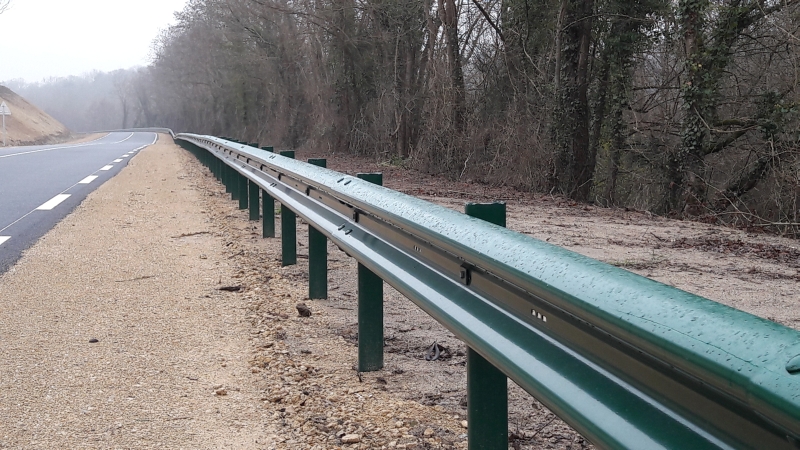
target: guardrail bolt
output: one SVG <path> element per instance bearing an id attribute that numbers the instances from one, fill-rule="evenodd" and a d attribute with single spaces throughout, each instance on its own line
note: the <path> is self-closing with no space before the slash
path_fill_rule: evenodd
<path id="1" fill-rule="evenodd" d="M 282 252 L 282 266 L 293 265 L 297 263 L 297 249 L 296 226 L 296 215 L 285 205 L 281 203 L 281 230 Z M 279 155 L 290 158 L 294 158 L 296 152 L 289 150 L 285 151 L 281 151 Z"/>
<path id="2" fill-rule="evenodd" d="M 508 403 L 507 376 L 471 348 L 467 350 L 467 399 L 468 421 L 468 450 L 506 450 L 508 446 Z M 506 203 L 495 202 L 482 204 L 470 203 L 466 204 L 465 211 L 467 215 L 488 221 L 502 227 L 506 227 Z"/>
<path id="3" fill-rule="evenodd" d="M 359 263 L 358 268 L 358 344 L 359 348 L 358 355 L 358 370 L 364 372 L 380 370 L 384 364 L 383 346 L 384 342 L 383 299 L 383 280 L 373 272 Z M 359 173 L 356 177 L 375 184 L 382 185 L 382 173 Z"/>
<path id="4" fill-rule="evenodd" d="M 327 298 L 327 239 L 324 234 L 317 230 L 309 224 L 308 228 L 309 276 L 309 299 L 323 299 Z M 318 158 L 314 159 L 308 159 L 308 163 L 321 167 L 326 167 L 326 159 Z"/>

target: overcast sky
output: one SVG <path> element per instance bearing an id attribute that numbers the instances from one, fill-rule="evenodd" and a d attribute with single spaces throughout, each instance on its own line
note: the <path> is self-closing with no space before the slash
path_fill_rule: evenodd
<path id="1" fill-rule="evenodd" d="M 11 0 L 10 8 L 0 15 L 0 81 L 21 78 L 28 82 L 39 81 L 46 77 L 76 75 L 95 70 L 106 71 L 147 65 L 151 54 L 151 45 L 158 32 L 174 22 L 173 13 L 182 9 L 187 0 Z"/>

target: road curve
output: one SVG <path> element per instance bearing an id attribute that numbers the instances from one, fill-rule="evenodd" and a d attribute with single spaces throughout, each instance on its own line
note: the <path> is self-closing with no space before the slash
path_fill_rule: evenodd
<path id="1" fill-rule="evenodd" d="M 152 132 L 113 132 L 91 142 L 38 146 L 11 147 L 0 149 L 0 274 L 8 270 L 23 252 L 77 206 L 95 188 L 118 173 L 139 150 L 155 143 L 158 135 Z"/>

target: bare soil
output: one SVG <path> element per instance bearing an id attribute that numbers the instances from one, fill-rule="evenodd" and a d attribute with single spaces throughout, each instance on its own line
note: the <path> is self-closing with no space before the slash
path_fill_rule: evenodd
<path id="1" fill-rule="evenodd" d="M 0 101 L 5 101 L 11 112 L 10 116 L 5 117 L 7 136 L 7 146 L 48 144 L 64 142 L 72 137 L 69 130 L 61 123 L 5 86 L 0 86 Z M 2 143 L 2 135 L 0 135 L 0 143 Z"/>
<path id="2" fill-rule="evenodd" d="M 162 136 L 159 144 L 141 151 L 121 173 L 100 188 L 24 255 L 15 267 L 0 278 L 0 360 L 12 362 L 0 366 L 0 448 L 279 448 L 283 449 L 382 448 L 466 448 L 465 347 L 454 336 L 389 287 L 385 292 L 386 366 L 379 372 L 357 373 L 356 262 L 329 244 L 329 299 L 307 299 L 307 225 L 298 223 L 298 265 L 280 267 L 280 239 L 261 239 L 261 222 L 250 221 L 204 168 Z M 511 228 L 798 329 L 800 323 L 796 285 L 800 275 L 800 252 L 796 241 L 696 223 L 669 220 L 634 211 L 600 209 L 553 198 L 463 182 L 451 182 L 398 167 L 358 158 L 300 153 L 297 158 L 328 156 L 328 167 L 348 173 L 382 171 L 385 185 L 462 211 L 465 201 L 506 200 Z M 510 449 L 578 449 L 592 446 L 522 390 L 510 383 Z M 424 353 L 435 342 L 448 349 L 449 357 L 427 362 Z M 301 301 L 311 309 L 311 317 L 301 317 L 296 307 Z"/>

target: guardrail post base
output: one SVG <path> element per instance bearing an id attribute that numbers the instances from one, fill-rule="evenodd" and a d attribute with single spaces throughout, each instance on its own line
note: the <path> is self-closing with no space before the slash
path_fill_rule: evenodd
<path id="1" fill-rule="evenodd" d="M 324 234 L 309 225 L 308 230 L 309 278 L 309 299 L 323 299 L 327 298 L 327 239 Z M 326 159 L 309 159 L 308 163 L 321 167 L 326 167 Z"/>
<path id="2" fill-rule="evenodd" d="M 508 446 L 508 409 L 507 376 L 471 348 L 467 350 L 467 398 L 468 420 L 468 450 L 506 450 Z M 506 203 L 496 203 L 480 204 L 468 203 L 465 207 L 465 214 L 485 220 L 500 226 L 506 227 Z"/>
<path id="3" fill-rule="evenodd" d="M 383 304 L 383 280 L 367 268 L 359 263 L 358 270 L 358 371 L 363 372 L 380 370 L 384 364 L 383 345 L 384 341 Z M 378 185 L 382 185 L 382 173 L 359 173 L 357 177 Z"/>
<path id="4" fill-rule="evenodd" d="M 293 265 L 297 263 L 297 249 L 296 226 L 296 215 L 285 205 L 281 204 L 281 214 L 282 266 Z M 294 158 L 295 151 L 281 151 L 279 155 L 290 158 Z"/>
<path id="5" fill-rule="evenodd" d="M 257 221 L 260 217 L 260 208 L 259 197 L 260 189 L 258 185 L 254 182 L 248 179 L 249 197 L 249 220 L 253 221 Z"/>

